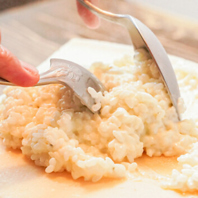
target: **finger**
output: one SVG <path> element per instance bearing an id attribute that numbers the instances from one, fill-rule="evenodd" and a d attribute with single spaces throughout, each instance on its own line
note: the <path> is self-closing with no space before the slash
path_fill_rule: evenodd
<path id="1" fill-rule="evenodd" d="M 1 77 L 17 85 L 26 87 L 35 85 L 38 81 L 39 79 L 39 75 L 37 69 L 27 64 L 20 61 L 6 49 L 0 45 L 0 77 Z M 1 39 L 1 35 L 0 37 Z"/>
<path id="2" fill-rule="evenodd" d="M 99 17 L 98 17 L 92 13 L 90 11 L 77 1 L 77 7 L 79 15 L 80 15 L 85 23 L 89 28 L 93 28 L 93 29 L 97 28 L 100 24 L 100 20 Z M 98 0 L 88 0 L 95 5 L 99 4 L 98 3 Z"/>

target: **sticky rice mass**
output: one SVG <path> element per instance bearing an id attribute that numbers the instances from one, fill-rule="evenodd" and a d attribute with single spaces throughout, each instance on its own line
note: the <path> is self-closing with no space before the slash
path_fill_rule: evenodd
<path id="1" fill-rule="evenodd" d="M 178 161 L 184 165 L 181 171 L 174 170 L 172 177 L 167 180 L 163 187 L 188 191 L 198 190 L 198 176 L 197 172 L 198 168 L 198 129 L 197 131 L 198 120 L 194 119 L 184 119 L 178 122 L 178 116 L 174 108 L 154 62 L 144 51 L 140 51 L 133 57 L 125 56 L 120 60 L 116 60 L 113 64 L 95 63 L 90 67 L 90 71 L 103 83 L 106 88 L 104 93 L 97 92 L 93 89 L 89 87 L 88 91 L 97 102 L 93 107 L 94 110 L 98 109 L 99 113 L 94 114 L 87 109 L 75 95 L 69 87 L 57 84 L 38 87 L 25 88 L 17 87 L 8 87 L 5 89 L 0 109 L 0 136 L 3 140 L 3 144 L 14 149 L 21 149 L 22 153 L 34 161 L 36 165 L 45 167 L 46 173 L 67 171 L 71 173 L 73 179 L 83 178 L 95 182 L 104 177 L 115 178 L 121 178 L 126 177 L 129 171 L 132 175 L 139 165 L 133 161 L 145 154 L 151 157 L 156 156 L 179 156 Z M 198 96 L 198 73 L 177 67 L 175 69 L 180 88 L 182 95 L 194 94 L 194 101 Z M 185 106 L 181 98 L 179 106 L 181 114 L 185 110 Z"/>

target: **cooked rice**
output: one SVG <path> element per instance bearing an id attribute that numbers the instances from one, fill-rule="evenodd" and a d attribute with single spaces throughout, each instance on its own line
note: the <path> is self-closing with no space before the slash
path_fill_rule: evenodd
<path id="1" fill-rule="evenodd" d="M 23 154 L 31 158 L 37 165 L 46 167 L 46 173 L 66 171 L 71 172 L 72 177 L 75 179 L 82 177 L 86 180 L 97 181 L 104 177 L 118 178 L 125 177 L 128 171 L 132 172 L 136 170 L 137 166 L 133 159 L 141 157 L 144 151 L 148 156 L 174 156 L 184 154 L 179 160 L 186 164 L 182 173 L 173 173 L 173 179 L 166 186 L 176 189 L 185 189 L 185 191 L 193 189 L 198 189 L 197 169 L 198 161 L 191 162 L 194 156 L 198 156 L 193 147 L 189 154 L 185 154 L 192 144 L 197 141 L 198 133 L 196 126 L 198 122 L 186 119 L 179 123 L 176 112 L 170 101 L 169 97 L 154 63 L 144 52 L 139 52 L 134 60 L 132 57 L 126 57 L 109 65 L 98 63 L 93 64 L 90 69 L 102 82 L 105 86 L 107 90 L 104 94 L 98 93 L 92 88 L 87 89 L 96 101 L 93 110 L 100 110 L 100 114 L 93 114 L 85 107 L 81 103 L 69 88 L 61 85 L 51 85 L 33 88 L 9 87 L 4 90 L 5 97 L 2 102 L 0 110 L 1 115 L 0 130 L 0 135 L 3 139 L 3 143 L 8 147 L 21 149 Z M 189 73 L 177 68 L 177 74 L 182 93 L 186 93 L 197 88 L 198 82 L 198 77 L 192 81 Z M 193 185 L 188 185 L 187 179 L 193 180 Z M 184 104 L 180 101 L 181 111 L 184 111 Z M 191 173 L 187 173 L 186 169 L 190 169 Z"/>

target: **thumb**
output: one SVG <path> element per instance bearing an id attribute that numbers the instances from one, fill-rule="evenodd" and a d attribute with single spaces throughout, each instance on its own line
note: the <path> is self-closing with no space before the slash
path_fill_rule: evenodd
<path id="1" fill-rule="evenodd" d="M 20 61 L 10 52 L 2 46 L 0 44 L 0 77 L 1 77 L 17 85 L 26 87 L 35 85 L 38 81 L 39 79 L 39 75 L 37 69 L 27 64 Z M 0 38 L 1 40 L 1 36 L 0 34 Z"/>

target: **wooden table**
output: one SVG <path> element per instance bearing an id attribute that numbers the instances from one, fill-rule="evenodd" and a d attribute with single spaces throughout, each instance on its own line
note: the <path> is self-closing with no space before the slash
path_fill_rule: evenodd
<path id="1" fill-rule="evenodd" d="M 116 25 L 103 21 L 101 27 L 96 30 L 91 30 L 86 27 L 78 15 L 76 9 L 75 0 L 48 0 L 27 5 L 22 7 L 11 9 L 0 14 L 0 27 L 2 34 L 2 44 L 14 53 L 20 59 L 36 66 L 38 65 L 62 45 L 70 39 L 77 37 L 96 39 L 109 41 L 127 44 L 131 44 L 130 39 L 125 29 Z M 127 13 L 132 15 L 139 19 L 152 29 L 164 46 L 168 53 L 176 55 L 198 62 L 198 24 L 189 21 L 183 18 L 179 18 L 162 13 L 137 4 L 133 4 L 122 0 L 113 0 L 111 1 L 100 1 L 104 3 L 100 7 L 119 13 Z"/>

